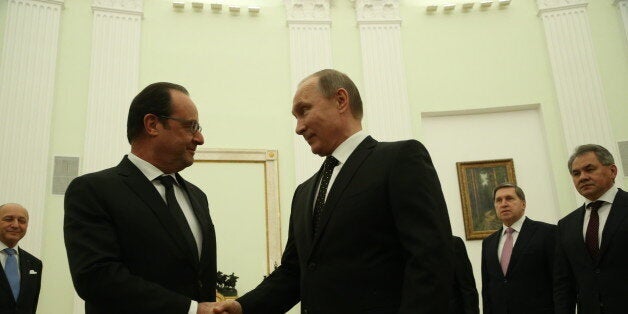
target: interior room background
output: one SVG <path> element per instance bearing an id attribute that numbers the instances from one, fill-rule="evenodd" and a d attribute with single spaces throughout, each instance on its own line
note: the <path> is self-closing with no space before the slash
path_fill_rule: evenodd
<path id="1" fill-rule="evenodd" d="M 574 190 L 565 162 L 576 145 L 592 142 L 608 147 L 622 170 L 619 143 L 628 139 L 628 0 L 514 0 L 510 1 L 418 0 L 241 0 L 209 1 L 135 0 L 0 0 L 0 203 L 19 202 L 32 214 L 28 234 L 20 244 L 44 261 L 39 313 L 82 313 L 81 304 L 74 295 L 63 240 L 63 195 L 52 193 L 54 174 L 54 157 L 79 157 L 79 174 L 114 166 L 129 149 L 125 136 L 126 114 L 132 97 L 145 86 L 156 81 L 170 81 L 186 86 L 197 106 L 206 144 L 200 148 L 227 152 L 252 150 L 273 153 L 278 181 L 270 183 L 277 193 L 278 212 L 268 206 L 267 162 L 201 162 L 182 174 L 206 191 L 218 236 L 218 263 L 220 271 L 239 275 L 238 288 L 240 295 L 255 286 L 273 263 L 286 239 L 292 192 L 297 185 L 319 169 L 321 161 L 294 132 L 295 122 L 290 112 L 293 92 L 301 78 L 319 69 L 333 67 L 346 73 L 356 82 L 365 103 L 365 129 L 378 140 L 419 139 L 431 153 L 447 202 L 453 233 L 465 239 L 456 162 L 513 158 L 517 182 L 527 194 L 527 216 L 554 224 L 582 201 Z M 480 291 L 481 240 L 465 241 Z M 623 172 L 618 175 L 617 186 L 625 186 L 628 182 Z M 269 217 L 279 222 L 268 230 Z"/>

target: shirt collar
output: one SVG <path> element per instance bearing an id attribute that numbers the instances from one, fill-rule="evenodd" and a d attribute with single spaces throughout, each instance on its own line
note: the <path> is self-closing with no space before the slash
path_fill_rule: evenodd
<path id="1" fill-rule="evenodd" d="M 163 172 L 149 162 L 142 159 L 131 152 L 128 155 L 129 160 L 136 166 L 149 181 L 152 181 L 165 174 Z M 178 186 L 177 177 L 173 174 L 166 174 L 173 177 Z"/>
<path id="2" fill-rule="evenodd" d="M 340 165 L 344 164 L 347 160 L 351 154 L 357 147 L 368 135 L 365 131 L 361 130 L 352 135 L 339 145 L 336 149 L 331 155 L 338 160 Z"/>
<path id="3" fill-rule="evenodd" d="M 612 187 L 596 200 L 604 201 L 608 203 L 612 204 L 614 200 L 618 190 L 618 188 L 614 187 Z M 585 199 L 585 209 L 587 209 L 588 205 L 594 201 L 597 201 L 595 200 L 591 200 Z"/>
<path id="4" fill-rule="evenodd" d="M 527 216 L 523 215 L 517 221 L 510 226 L 510 228 L 514 229 L 516 232 L 520 232 L 524 221 L 526 217 Z M 508 227 L 509 226 L 503 225 L 502 231 L 502 235 L 503 235 Z"/>
<path id="5" fill-rule="evenodd" d="M 0 252 L 3 252 L 4 248 L 5 249 L 9 247 L 4 243 L 0 241 Z M 14 249 L 16 252 L 16 254 L 19 254 L 19 251 L 17 243 L 12 249 Z"/>

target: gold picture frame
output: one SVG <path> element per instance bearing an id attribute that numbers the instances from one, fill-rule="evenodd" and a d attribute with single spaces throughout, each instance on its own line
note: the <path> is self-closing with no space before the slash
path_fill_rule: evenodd
<path id="1" fill-rule="evenodd" d="M 502 226 L 502 222 L 497 218 L 494 208 L 492 191 L 498 185 L 505 182 L 516 184 L 516 180 L 513 159 L 500 159 L 498 160 L 470 161 L 456 163 L 459 183 L 466 238 L 468 240 L 484 239 Z"/>

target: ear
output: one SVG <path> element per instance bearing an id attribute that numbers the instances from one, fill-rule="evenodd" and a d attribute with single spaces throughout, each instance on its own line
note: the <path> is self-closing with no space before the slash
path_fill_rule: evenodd
<path id="1" fill-rule="evenodd" d="M 335 97 L 338 104 L 337 106 L 340 113 L 350 112 L 349 98 L 348 95 L 347 91 L 343 88 L 339 88 L 336 93 Z"/>
<path id="2" fill-rule="evenodd" d="M 610 168 L 612 176 L 613 182 L 616 177 L 618 172 L 617 166 L 615 164 L 611 164 L 613 165 L 610 165 Z"/>
<path id="3" fill-rule="evenodd" d="M 159 134 L 160 130 L 158 127 L 159 123 L 159 121 L 158 117 L 153 114 L 146 114 L 143 119 L 144 128 L 146 133 L 150 136 L 155 136 Z"/>

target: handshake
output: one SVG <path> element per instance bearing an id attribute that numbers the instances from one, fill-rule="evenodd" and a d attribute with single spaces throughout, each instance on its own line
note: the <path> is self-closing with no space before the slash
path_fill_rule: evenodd
<path id="1" fill-rule="evenodd" d="M 198 303 L 197 314 L 243 314 L 242 309 L 240 305 L 237 301 L 231 300 L 216 302 L 208 302 Z"/>

